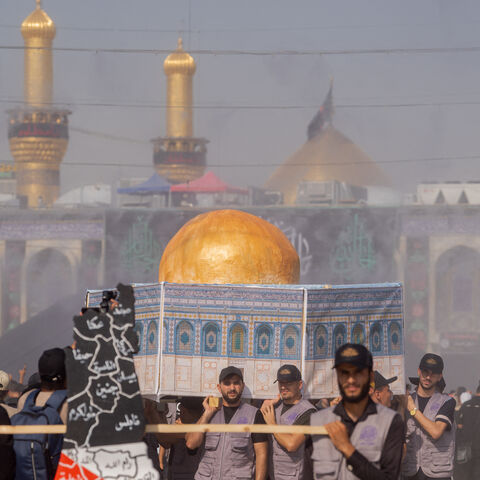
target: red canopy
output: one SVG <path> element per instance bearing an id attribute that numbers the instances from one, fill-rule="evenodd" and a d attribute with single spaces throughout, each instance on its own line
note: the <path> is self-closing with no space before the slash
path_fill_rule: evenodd
<path id="1" fill-rule="evenodd" d="M 247 194 L 249 190 L 231 186 L 224 182 L 212 172 L 207 172 L 204 176 L 187 183 L 175 185 L 171 186 L 171 192 L 183 192 L 206 193 L 215 193 L 222 192 Z"/>

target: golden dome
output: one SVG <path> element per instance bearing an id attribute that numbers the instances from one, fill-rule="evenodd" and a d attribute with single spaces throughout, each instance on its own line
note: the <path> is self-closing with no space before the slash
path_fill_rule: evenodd
<path id="1" fill-rule="evenodd" d="M 164 251 L 159 268 L 159 281 L 179 283 L 238 284 L 298 284 L 300 264 L 299 258 L 294 248 L 285 235 L 274 225 L 254 215 L 236 210 L 218 210 L 199 215 L 185 224 L 170 241 Z"/>
<path id="2" fill-rule="evenodd" d="M 51 40 L 55 37 L 56 31 L 55 25 L 53 21 L 41 7 L 41 3 L 40 0 L 36 0 L 36 8 L 23 22 L 21 26 L 21 31 L 24 41 L 33 38 L 41 38 Z"/>
<path id="3" fill-rule="evenodd" d="M 284 196 L 284 203 L 290 205 L 295 204 L 298 184 L 303 181 L 324 181 L 335 180 L 358 186 L 390 186 L 391 182 L 379 166 L 374 163 L 364 152 L 349 139 L 333 127 L 328 125 L 323 132 L 309 140 L 282 165 L 276 169 L 265 185 L 266 189 L 281 191 Z"/>
<path id="4" fill-rule="evenodd" d="M 194 75 L 196 69 L 196 65 L 193 57 L 184 51 L 182 38 L 180 37 L 178 40 L 177 48 L 175 51 L 168 55 L 164 62 L 164 71 L 166 75 L 177 73 L 188 75 Z"/>

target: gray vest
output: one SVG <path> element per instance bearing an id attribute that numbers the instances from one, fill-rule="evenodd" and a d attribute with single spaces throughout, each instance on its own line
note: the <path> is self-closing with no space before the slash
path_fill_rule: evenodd
<path id="1" fill-rule="evenodd" d="M 380 467 L 380 460 L 385 440 L 396 412 L 382 405 L 376 404 L 377 413 L 368 415 L 363 421 L 357 423 L 351 436 L 350 440 L 357 451 L 378 468 Z M 312 435 L 313 445 L 313 451 L 312 455 L 314 479 L 324 479 L 352 480 L 358 478 L 348 469 L 345 457 L 335 447 L 327 435 Z M 333 411 L 335 407 L 330 407 L 312 414 L 310 424 L 320 426 L 341 419 Z"/>
<path id="2" fill-rule="evenodd" d="M 192 455 L 188 452 L 185 440 L 182 440 L 174 444 L 173 456 L 168 471 L 169 475 L 168 476 L 169 480 L 193 480 L 199 465 L 200 459 L 203 451 L 202 447 L 198 448 L 196 453 Z"/>
<path id="3" fill-rule="evenodd" d="M 195 476 L 195 480 L 204 480 L 207 478 L 213 480 L 253 479 L 255 476 L 255 457 L 253 444 L 250 433 L 217 433 L 209 432 L 205 434 L 204 451 L 197 472 Z M 229 424 L 254 424 L 255 417 L 258 409 L 252 406 L 242 402 L 232 418 Z M 222 407 L 211 419 L 210 424 L 225 424 L 224 408 Z"/>
<path id="4" fill-rule="evenodd" d="M 270 438 L 269 461 L 269 474 L 271 480 L 304 480 L 304 475 L 305 443 L 302 444 L 296 452 L 289 452 L 281 446 L 272 433 L 269 437 Z M 281 416 L 281 412 L 284 405 L 282 401 L 275 409 L 276 423 L 279 425 L 292 425 L 298 417 L 307 411 L 314 408 L 310 402 L 303 399 L 289 409 Z"/>
<path id="5" fill-rule="evenodd" d="M 420 426 L 412 416 L 406 420 L 406 444 L 407 448 L 403 468 L 403 472 L 405 476 L 411 476 L 415 475 L 420 467 L 427 476 L 434 478 L 450 477 L 453 472 L 453 463 L 455 448 L 455 423 L 450 430 L 445 430 L 442 436 L 437 440 L 433 440 Z M 447 395 L 436 392 L 429 400 L 423 413 L 429 420 L 434 421 L 437 414 L 441 407 L 450 397 Z M 415 405 L 418 409 L 418 399 L 416 394 L 414 394 Z"/>

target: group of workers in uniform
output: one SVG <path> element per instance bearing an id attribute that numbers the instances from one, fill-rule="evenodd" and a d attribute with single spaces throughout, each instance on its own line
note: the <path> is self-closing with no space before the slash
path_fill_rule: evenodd
<path id="1" fill-rule="evenodd" d="M 378 372 L 374 372 L 372 355 L 364 345 L 346 344 L 336 350 L 334 368 L 336 372 L 340 395 L 339 400 L 318 411 L 309 401 L 302 398 L 303 383 L 300 372 L 294 365 L 283 365 L 277 372 L 279 395 L 276 400 L 266 400 L 259 409 L 241 400 L 245 385 L 242 371 L 234 366 L 225 367 L 220 373 L 218 388 L 223 400 L 217 406 L 207 397 L 202 403 L 203 411 L 196 416 L 198 424 L 251 424 L 324 426 L 328 435 L 306 435 L 302 433 L 242 433 L 190 432 L 185 434 L 182 454 L 183 474 L 173 475 L 173 479 L 218 480 L 252 479 L 259 480 L 356 479 L 371 480 L 390 479 L 423 480 L 430 479 L 445 480 L 451 478 L 453 469 L 455 427 L 454 416 L 455 401 L 443 393 L 443 360 L 435 354 L 425 354 L 420 363 L 417 377 L 410 379 L 417 387 L 413 395 L 407 395 L 407 410 L 404 418 L 391 407 L 392 393 L 389 386 L 396 378 L 386 379 Z"/>

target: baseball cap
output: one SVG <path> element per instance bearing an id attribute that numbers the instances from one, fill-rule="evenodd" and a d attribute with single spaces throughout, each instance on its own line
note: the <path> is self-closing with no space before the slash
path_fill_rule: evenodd
<path id="1" fill-rule="evenodd" d="M 375 369 L 374 374 L 374 388 L 377 390 L 387 385 L 396 381 L 398 377 L 396 376 L 387 379 L 377 371 Z"/>
<path id="2" fill-rule="evenodd" d="M 366 368 L 373 369 L 373 359 L 371 354 L 369 350 L 364 346 L 360 344 L 354 344 L 348 343 L 343 345 L 336 350 L 335 357 L 335 362 L 333 368 L 337 367 L 343 363 L 348 363 L 356 366 L 360 368 Z"/>
<path id="3" fill-rule="evenodd" d="M 419 368 L 422 370 L 429 370 L 435 373 L 439 374 L 443 372 L 444 365 L 443 360 L 440 356 L 432 353 L 426 353 L 422 358 L 420 362 Z"/>
<path id="4" fill-rule="evenodd" d="M 282 382 L 286 382 L 301 381 L 301 373 L 298 368 L 294 365 L 290 364 L 286 364 L 281 366 L 277 372 L 277 378 L 274 383 L 278 381 Z"/>
<path id="5" fill-rule="evenodd" d="M 242 371 L 238 368 L 233 366 L 229 366 L 221 370 L 219 377 L 219 382 L 221 382 L 226 378 L 229 376 L 234 375 L 238 375 L 242 381 L 243 383 L 243 375 Z"/>
<path id="6" fill-rule="evenodd" d="M 38 362 L 38 370 L 42 380 L 53 382 L 60 382 L 64 380 L 66 376 L 65 365 L 65 353 L 63 349 L 59 348 L 53 348 L 43 352 Z"/>
<path id="7" fill-rule="evenodd" d="M 10 380 L 9 374 L 2 370 L 0 370 L 0 391 L 3 391 L 8 390 L 8 387 Z"/>

